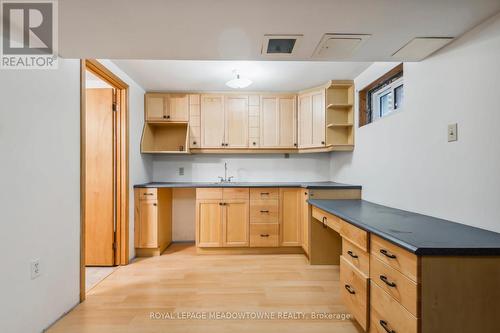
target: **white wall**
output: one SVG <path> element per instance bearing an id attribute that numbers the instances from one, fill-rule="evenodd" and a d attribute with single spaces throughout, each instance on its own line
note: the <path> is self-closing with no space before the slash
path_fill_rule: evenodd
<path id="1" fill-rule="evenodd" d="M 153 171 L 152 156 L 140 153 L 140 144 L 144 121 L 144 89 L 140 86 L 110 60 L 98 60 L 105 66 L 129 86 L 129 258 L 135 257 L 134 238 L 134 193 L 133 186 L 137 184 L 149 182 L 152 178 Z"/>
<path id="2" fill-rule="evenodd" d="M 356 147 L 354 153 L 332 153 L 331 176 L 333 181 L 363 184 L 363 199 L 390 206 L 435 216 L 500 232 L 500 132 L 497 127 L 500 123 L 500 15 L 497 15 L 428 59 L 419 63 L 404 63 L 405 100 L 404 111 L 356 130 Z M 356 87 L 361 89 L 388 69 L 384 64 L 375 64 L 356 79 Z M 447 143 L 447 124 L 458 122 L 458 142 Z"/>
<path id="3" fill-rule="evenodd" d="M 155 156 L 153 160 L 153 181 L 218 181 L 218 176 L 224 176 L 224 162 L 228 162 L 228 176 L 235 176 L 234 181 L 305 181 L 322 181 L 329 180 L 330 174 L 330 158 L 328 154 L 290 154 L 290 158 L 284 158 L 284 154 L 236 155 L 206 155 L 174 156 Z M 184 176 L 180 176 L 178 170 L 182 166 L 185 170 Z"/>
<path id="4" fill-rule="evenodd" d="M 0 250 L 2 257 L 0 280 L 0 332 L 15 332 L 30 333 L 39 332 L 79 302 L 80 236 L 80 69 L 78 60 L 60 60 L 58 70 L 1 70 L 0 77 Z M 34 280 L 30 280 L 30 262 L 39 258 L 41 266 L 41 276 Z"/>

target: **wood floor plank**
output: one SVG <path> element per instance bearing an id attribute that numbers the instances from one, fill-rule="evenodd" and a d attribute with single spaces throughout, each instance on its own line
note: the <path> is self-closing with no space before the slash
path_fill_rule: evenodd
<path id="1" fill-rule="evenodd" d="M 188 244 L 173 244 L 161 257 L 142 258 L 118 269 L 88 293 L 86 301 L 78 306 L 49 329 L 47 333 L 155 333 L 172 332 L 176 333 L 273 332 L 280 330 L 288 332 L 312 332 L 361 333 L 361 329 L 353 319 L 341 320 L 350 314 L 340 300 L 339 289 L 339 266 L 310 266 L 303 255 L 292 254 L 272 255 L 197 255 L 195 247 Z M 245 318 L 220 320 L 208 319 L 151 319 L 151 313 L 167 314 L 194 313 L 221 313 L 274 313 L 275 318 L 271 320 Z M 276 318 L 278 313 L 301 313 L 302 317 L 292 319 Z M 312 318 L 319 313 L 338 316 L 325 319 Z"/>

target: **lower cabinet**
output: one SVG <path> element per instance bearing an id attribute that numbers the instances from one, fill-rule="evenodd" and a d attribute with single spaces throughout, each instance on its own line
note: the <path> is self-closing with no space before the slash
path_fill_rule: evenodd
<path id="1" fill-rule="evenodd" d="M 295 188 L 198 188 L 196 194 L 196 243 L 198 248 L 227 248 L 231 247 L 240 248 L 248 247 L 261 248 L 284 247 L 295 247 L 299 248 L 302 244 L 301 236 L 302 224 L 302 189 Z"/>
<path id="2" fill-rule="evenodd" d="M 172 205 L 172 190 L 167 188 L 155 189 L 157 188 L 141 188 L 135 190 L 134 244 L 137 256 L 144 256 L 157 255 L 161 254 L 172 241 L 172 223 L 171 219 Z"/>
<path id="3" fill-rule="evenodd" d="M 366 276 L 342 256 L 340 257 L 340 291 L 343 302 L 365 331 L 368 327 L 369 303 L 368 299 L 369 291 L 369 278 Z"/>

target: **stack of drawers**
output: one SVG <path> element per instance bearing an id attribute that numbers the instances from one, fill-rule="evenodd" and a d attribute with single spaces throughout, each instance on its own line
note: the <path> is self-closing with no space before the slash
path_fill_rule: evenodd
<path id="1" fill-rule="evenodd" d="M 279 188 L 250 188 L 250 247 L 279 247 Z"/>
<path id="2" fill-rule="evenodd" d="M 369 322 L 368 318 L 369 312 L 369 278 L 370 260 L 368 251 L 369 241 L 369 236 L 367 232 L 356 227 L 340 219 L 340 233 L 342 237 L 342 254 L 340 260 L 340 288 L 343 301 L 356 319 L 362 328 L 366 331 Z"/>
<path id="3" fill-rule="evenodd" d="M 418 293 L 419 288 L 418 265 L 418 257 L 415 255 L 399 247 L 372 234 L 371 239 L 370 264 L 371 293 L 370 302 L 371 306 L 370 317 L 370 332 L 385 333 L 389 332 L 402 333 L 418 333 L 418 327 L 419 310 Z"/>

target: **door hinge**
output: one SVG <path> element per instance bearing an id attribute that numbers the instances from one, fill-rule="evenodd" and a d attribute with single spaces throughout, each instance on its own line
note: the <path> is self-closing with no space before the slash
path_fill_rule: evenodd
<path id="1" fill-rule="evenodd" d="M 117 249 L 117 245 L 115 241 L 112 246 L 112 247 L 115 251 Z"/>
<path id="2" fill-rule="evenodd" d="M 114 103 L 112 105 L 112 111 L 116 112 L 117 110 L 117 105 L 118 104 Z"/>

